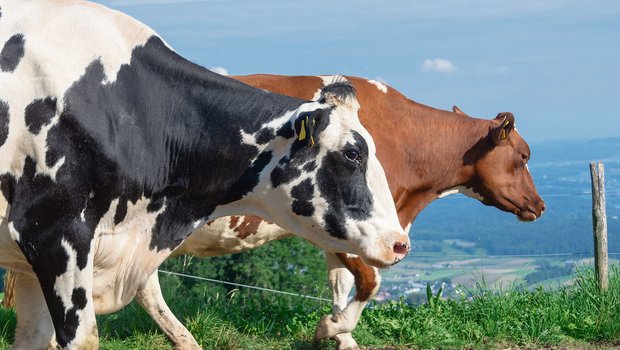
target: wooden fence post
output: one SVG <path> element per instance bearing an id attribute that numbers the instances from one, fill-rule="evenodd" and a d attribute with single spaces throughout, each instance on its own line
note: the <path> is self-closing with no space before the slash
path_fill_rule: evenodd
<path id="1" fill-rule="evenodd" d="M 595 270 L 600 290 L 605 293 L 608 288 L 608 253 L 607 230 L 606 208 L 605 201 L 604 170 L 604 166 L 601 162 L 594 163 L 593 161 L 590 165 L 590 170 L 592 185 L 592 212 L 593 224 L 594 246 L 594 254 Z"/>

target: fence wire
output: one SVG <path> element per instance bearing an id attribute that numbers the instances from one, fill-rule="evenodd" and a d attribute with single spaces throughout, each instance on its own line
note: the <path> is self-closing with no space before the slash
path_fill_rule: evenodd
<path id="1" fill-rule="evenodd" d="M 483 255 L 459 254 L 434 255 L 416 254 L 411 255 L 413 259 L 420 258 L 478 258 L 483 259 L 525 257 L 538 258 L 551 257 L 574 256 L 589 256 L 593 258 L 593 253 L 589 252 L 568 252 L 566 253 L 551 253 L 529 254 L 505 254 Z M 262 287 L 225 281 L 164 270 L 157 270 L 162 274 L 179 276 L 180 277 L 227 285 L 244 288 L 285 295 L 326 302 L 331 302 L 332 300 L 324 298 L 296 293 L 283 291 Z M 542 197 L 566 197 L 591 195 L 591 192 L 579 192 L 577 193 L 551 194 L 540 195 Z M 463 195 L 461 196 L 453 196 L 443 197 L 450 199 L 456 199 L 469 198 Z M 609 252 L 607 256 L 620 256 L 620 252 Z M 606 193 L 606 196 L 617 197 L 620 193 Z"/>
<path id="2" fill-rule="evenodd" d="M 268 288 L 249 285 L 219 280 L 197 276 L 186 274 L 168 271 L 162 270 L 157 270 L 161 273 L 169 275 L 175 275 L 181 277 L 205 281 L 246 288 L 269 292 L 286 295 L 327 302 L 331 302 L 331 300 L 329 299 L 318 297 L 289 292 L 272 289 Z"/>

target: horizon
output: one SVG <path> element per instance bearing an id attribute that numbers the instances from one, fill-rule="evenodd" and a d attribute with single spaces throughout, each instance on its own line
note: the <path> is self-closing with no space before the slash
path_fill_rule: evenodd
<path id="1" fill-rule="evenodd" d="M 620 46 L 613 44 L 620 35 L 620 2 L 609 0 L 551 0 L 543 3 L 532 1 L 503 3 L 492 0 L 477 0 L 465 3 L 454 0 L 434 2 L 396 0 L 330 2 L 319 0 L 311 3 L 270 0 L 255 2 L 244 0 L 102 0 L 98 2 L 133 16 L 154 29 L 184 57 L 207 68 L 216 68 L 217 72 L 237 75 L 259 73 L 298 75 L 343 74 L 378 80 L 390 85 L 415 101 L 446 110 L 456 105 L 470 115 L 490 119 L 505 110 L 515 114 L 520 133 L 530 142 L 555 140 L 614 137 L 620 134 L 615 102 L 620 85 Z"/>

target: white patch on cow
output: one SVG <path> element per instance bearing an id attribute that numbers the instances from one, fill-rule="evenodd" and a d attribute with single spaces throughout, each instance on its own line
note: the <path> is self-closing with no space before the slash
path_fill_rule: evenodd
<path id="1" fill-rule="evenodd" d="M 77 253 L 70 243 L 63 238 L 61 241 L 61 245 L 64 249 L 67 256 L 67 266 L 68 270 L 64 273 L 56 278 L 54 289 L 56 293 L 61 299 L 65 310 L 70 309 L 73 305 L 71 298 L 73 291 L 73 286 L 80 287 L 76 284 L 74 284 L 75 275 L 71 267 L 77 267 Z"/>
<path id="2" fill-rule="evenodd" d="M 240 130 L 241 137 L 241 141 L 245 144 L 253 146 L 259 148 L 260 146 L 256 141 L 255 134 L 249 134 L 242 130 Z"/>
<path id="3" fill-rule="evenodd" d="M 315 92 L 312 98 L 310 99 L 314 101 L 315 101 L 319 99 L 321 97 L 321 93 L 322 89 L 320 86 Z"/>
<path id="4" fill-rule="evenodd" d="M 143 197 L 134 203 L 127 201 L 127 212 L 124 220 L 117 225 L 114 224 L 114 219 L 119 202 L 118 198 L 113 200 L 108 210 L 101 219 L 95 231 L 94 260 L 94 274 L 93 303 L 97 313 L 106 313 L 116 311 L 129 303 L 135 295 L 136 291 L 146 283 L 148 278 L 170 253 L 169 249 L 159 250 L 149 248 L 152 237 L 152 231 L 158 217 L 166 208 L 166 203 L 157 212 L 146 212 L 150 200 Z"/>
<path id="5" fill-rule="evenodd" d="M 376 86 L 378 90 L 384 93 L 387 93 L 388 89 L 386 85 L 378 81 L 374 80 L 367 80 L 367 82 Z"/>
<path id="6" fill-rule="evenodd" d="M 226 68 L 219 66 L 215 67 L 208 68 L 213 72 L 224 76 L 228 76 L 229 74 L 228 70 Z"/>
<path id="7" fill-rule="evenodd" d="M 19 242 L 20 240 L 20 233 L 15 228 L 13 222 L 9 222 L 8 225 L 9 232 L 10 236 L 15 242 Z"/>
<path id="8" fill-rule="evenodd" d="M 80 215 L 81 221 L 83 222 L 87 221 L 85 219 L 85 213 L 86 207 L 81 211 Z"/>
<path id="9" fill-rule="evenodd" d="M 408 234 L 410 232 L 412 225 L 412 223 L 409 223 L 404 229 L 404 231 Z"/>
<path id="10" fill-rule="evenodd" d="M 484 197 L 479 194 L 472 189 L 464 186 L 458 186 L 445 190 L 438 195 L 438 198 L 442 198 L 455 194 L 460 193 L 472 198 L 482 201 L 484 200 Z"/>
<path id="11" fill-rule="evenodd" d="M 443 198 L 452 195 L 460 193 L 458 188 L 452 188 L 450 189 L 445 190 L 438 195 L 438 198 Z"/>

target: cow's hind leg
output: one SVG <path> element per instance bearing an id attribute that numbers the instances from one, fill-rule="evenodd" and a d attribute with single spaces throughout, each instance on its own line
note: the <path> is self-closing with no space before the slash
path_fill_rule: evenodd
<path id="1" fill-rule="evenodd" d="M 136 300 L 151 317 L 174 345 L 174 349 L 178 350 L 195 349 L 201 349 L 192 335 L 174 315 L 164 300 L 158 278 L 158 273 L 156 270 L 149 278 L 145 287 L 136 294 Z"/>
<path id="2" fill-rule="evenodd" d="M 15 304 L 17 315 L 17 325 L 15 333 L 15 340 L 11 349 L 20 349 L 29 350 L 55 348 L 54 331 L 54 327 L 38 281 L 34 276 L 18 272 L 13 272 L 14 280 L 15 300 Z"/>

